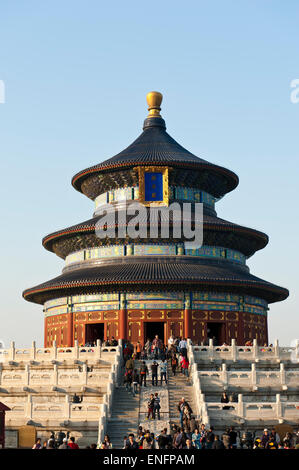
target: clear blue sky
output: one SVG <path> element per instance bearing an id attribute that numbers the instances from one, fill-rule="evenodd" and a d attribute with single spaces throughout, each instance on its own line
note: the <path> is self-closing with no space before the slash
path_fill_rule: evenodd
<path id="1" fill-rule="evenodd" d="M 6 85 L 6 103 L 0 105 L 1 205 L 1 281 L 0 338 L 7 344 L 14 339 L 18 345 L 29 345 L 33 339 L 43 343 L 43 307 L 25 302 L 21 296 L 22 290 L 59 275 L 63 265 L 60 259 L 41 248 L 41 238 L 48 233 L 88 219 L 93 211 L 93 203 L 70 186 L 71 177 L 78 171 L 112 156 L 124 148 L 139 135 L 146 112 L 145 94 L 156 89 L 164 94 L 162 113 L 170 134 L 193 153 L 235 171 L 240 177 L 240 186 L 218 203 L 218 216 L 264 231 L 270 236 L 270 244 L 248 261 L 252 273 L 290 289 L 290 298 L 284 302 L 272 305 L 269 314 L 270 341 L 278 337 L 284 345 L 299 336 L 298 256 L 298 188 L 299 158 L 298 143 L 299 105 L 290 102 L 290 81 L 299 77 L 299 4 L 295 1 L 187 1 L 115 2 L 55 0 L 45 2 L 29 1 L 1 2 L 0 19 L 0 78 Z"/>

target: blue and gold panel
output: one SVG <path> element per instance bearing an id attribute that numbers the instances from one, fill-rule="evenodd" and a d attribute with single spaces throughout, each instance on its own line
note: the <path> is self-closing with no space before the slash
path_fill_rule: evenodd
<path id="1" fill-rule="evenodd" d="M 145 201 L 159 201 L 159 202 L 163 200 L 163 176 L 161 172 L 145 172 L 144 177 L 145 197 Z"/>
<path id="2" fill-rule="evenodd" d="M 168 175 L 168 167 L 138 167 L 139 177 L 139 202 L 147 206 L 154 205 L 158 205 L 169 206 L 169 198 Z"/>

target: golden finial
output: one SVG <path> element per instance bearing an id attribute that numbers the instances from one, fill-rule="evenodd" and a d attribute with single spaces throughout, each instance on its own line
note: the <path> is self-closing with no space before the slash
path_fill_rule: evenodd
<path id="1" fill-rule="evenodd" d="M 153 91 L 148 93 L 146 97 L 148 106 L 149 113 L 148 118 L 155 117 L 161 117 L 160 113 L 161 107 L 160 107 L 163 97 L 163 95 L 159 92 Z"/>

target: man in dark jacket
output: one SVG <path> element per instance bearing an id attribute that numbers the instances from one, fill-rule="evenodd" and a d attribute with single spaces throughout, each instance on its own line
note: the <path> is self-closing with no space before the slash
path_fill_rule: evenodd
<path id="1" fill-rule="evenodd" d="M 133 449 L 137 449 L 139 448 L 138 444 L 134 439 L 134 434 L 130 434 L 127 442 L 125 448 L 127 450 Z"/>
<path id="2" fill-rule="evenodd" d="M 152 376 L 152 386 L 157 386 L 158 384 L 158 365 L 156 361 L 155 360 L 151 366 Z"/>
<path id="3" fill-rule="evenodd" d="M 225 447 L 222 441 L 220 440 L 218 435 L 215 435 L 214 442 L 212 443 L 212 447 L 210 448 L 215 449 L 225 449 Z"/>
<path id="4" fill-rule="evenodd" d="M 140 369 L 140 386 L 142 386 L 143 381 L 144 383 L 144 387 L 146 387 L 146 377 L 148 373 L 148 369 L 146 365 L 145 361 L 143 361 L 141 366 Z"/>
<path id="5" fill-rule="evenodd" d="M 167 428 L 164 428 L 161 432 L 161 433 L 158 437 L 158 443 L 159 449 L 167 449 L 169 444 L 169 436 L 167 436 Z"/>

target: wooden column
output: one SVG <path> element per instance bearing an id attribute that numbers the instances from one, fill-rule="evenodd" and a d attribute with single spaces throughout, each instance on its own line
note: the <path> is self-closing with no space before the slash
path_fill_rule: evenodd
<path id="1" fill-rule="evenodd" d="M 127 340 L 127 312 L 125 298 L 125 294 L 121 293 L 123 294 L 120 294 L 120 301 L 119 320 L 119 338 L 117 339 L 122 339 Z"/>
<path id="2" fill-rule="evenodd" d="M 68 315 L 67 320 L 67 346 L 72 347 L 73 345 L 73 312 L 70 312 L 66 315 Z"/>
<path id="3" fill-rule="evenodd" d="M 47 340 L 47 318 L 45 315 L 44 320 L 44 348 L 48 347 Z"/>
<path id="4" fill-rule="evenodd" d="M 192 316 L 191 301 L 190 294 L 186 293 L 185 296 L 185 300 L 184 319 L 184 336 L 187 340 L 187 338 L 192 338 Z"/>

